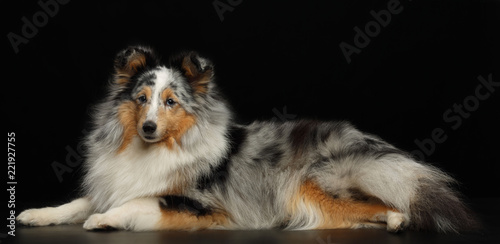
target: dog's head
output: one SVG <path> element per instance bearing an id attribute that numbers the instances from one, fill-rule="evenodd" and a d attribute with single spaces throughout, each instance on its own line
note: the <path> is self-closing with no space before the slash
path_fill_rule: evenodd
<path id="1" fill-rule="evenodd" d="M 182 136 L 198 121 L 196 110 L 204 97 L 208 96 L 213 87 L 213 67 L 211 62 L 194 52 L 187 52 L 177 55 L 163 65 L 152 49 L 138 46 L 128 48 L 118 54 L 115 60 L 113 83 L 119 90 L 116 97 L 120 102 L 118 109 L 119 122 L 124 126 L 124 132 L 122 148 L 126 147 L 132 138 L 137 135 L 146 143 L 165 143 L 170 149 L 175 145 L 180 145 Z"/>

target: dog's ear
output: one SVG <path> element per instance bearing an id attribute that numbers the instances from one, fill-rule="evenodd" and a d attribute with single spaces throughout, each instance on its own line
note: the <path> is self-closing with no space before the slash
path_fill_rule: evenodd
<path id="1" fill-rule="evenodd" d="M 119 52 L 116 57 L 114 65 L 115 73 L 115 82 L 120 85 L 128 83 L 130 80 L 130 78 L 148 66 L 151 67 L 158 65 L 158 59 L 152 49 L 146 47 L 136 46 L 131 46 L 126 49 Z"/>
<path id="2" fill-rule="evenodd" d="M 214 75 L 212 62 L 205 58 L 201 57 L 195 52 L 188 52 L 179 55 L 173 58 L 170 63 L 173 66 L 179 69 L 187 80 L 195 93 L 203 94 L 208 92 L 210 83 Z"/>

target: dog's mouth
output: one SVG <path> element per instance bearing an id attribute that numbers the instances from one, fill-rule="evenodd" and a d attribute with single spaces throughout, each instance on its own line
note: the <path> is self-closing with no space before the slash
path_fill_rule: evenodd
<path id="1" fill-rule="evenodd" d="M 161 138 L 153 135 L 140 135 L 143 141 L 147 143 L 154 143 L 159 141 L 160 139 Z"/>

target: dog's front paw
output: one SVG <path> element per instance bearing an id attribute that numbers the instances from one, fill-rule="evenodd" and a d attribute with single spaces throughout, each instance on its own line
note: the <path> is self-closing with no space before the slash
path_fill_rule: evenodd
<path id="1" fill-rule="evenodd" d="M 31 209 L 21 212 L 16 219 L 20 224 L 31 226 L 45 226 L 53 224 L 58 224 L 59 221 L 53 213 L 53 208 L 43 208 L 39 209 Z"/>
<path id="2" fill-rule="evenodd" d="M 107 230 L 118 229 L 119 227 L 117 223 L 111 218 L 105 214 L 93 214 L 86 220 L 83 226 L 84 229 L 89 230 Z"/>

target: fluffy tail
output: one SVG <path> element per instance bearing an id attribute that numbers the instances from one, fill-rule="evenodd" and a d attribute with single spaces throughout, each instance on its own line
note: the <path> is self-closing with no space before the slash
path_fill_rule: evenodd
<path id="1" fill-rule="evenodd" d="M 456 184 L 455 180 L 443 173 L 438 169 L 426 166 L 433 174 L 418 179 L 418 185 L 414 197 L 410 203 L 410 229 L 419 230 L 435 230 L 444 233 L 452 232 L 459 233 L 474 231 L 479 230 L 480 224 L 477 218 L 464 202 L 460 193 L 451 188 Z"/>
<path id="2" fill-rule="evenodd" d="M 458 184 L 453 178 L 437 168 L 430 165 L 416 162 L 405 155 L 397 155 L 392 154 L 371 162 L 371 167 L 377 167 L 377 169 L 367 173 L 366 180 L 361 180 L 363 185 L 362 190 L 368 190 L 369 194 L 378 197 L 387 204 L 392 206 L 409 215 L 410 219 L 410 223 L 409 228 L 415 230 L 429 230 L 444 233 L 454 232 L 459 233 L 474 231 L 480 227 L 479 222 L 474 214 L 465 204 L 460 193 L 452 188 Z M 373 183 L 378 179 L 377 183 Z"/>

